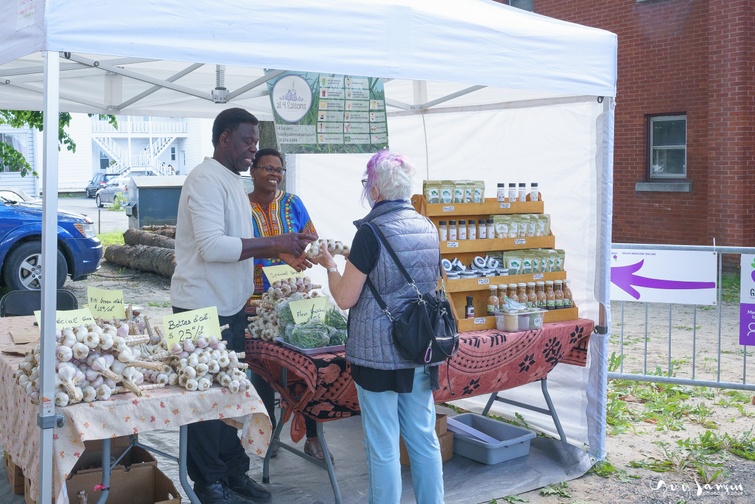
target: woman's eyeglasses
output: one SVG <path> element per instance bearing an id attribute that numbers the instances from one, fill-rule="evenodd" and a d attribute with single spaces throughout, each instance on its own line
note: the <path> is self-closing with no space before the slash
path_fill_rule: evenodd
<path id="1" fill-rule="evenodd" d="M 286 168 L 276 167 L 268 165 L 263 165 L 265 166 L 258 166 L 257 168 L 264 170 L 267 174 L 275 173 L 279 175 L 285 175 L 286 171 Z"/>
<path id="2" fill-rule="evenodd" d="M 368 181 L 368 179 L 362 179 L 361 182 L 362 186 L 366 188 Z"/>

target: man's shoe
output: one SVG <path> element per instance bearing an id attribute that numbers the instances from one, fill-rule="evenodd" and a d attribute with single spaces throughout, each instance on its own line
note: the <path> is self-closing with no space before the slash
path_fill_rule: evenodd
<path id="1" fill-rule="evenodd" d="M 324 453 L 320 442 L 317 437 L 311 437 L 306 440 L 304 447 L 304 453 L 319 460 L 324 462 Z M 334 459 L 333 454 L 329 452 L 331 463 L 334 463 Z"/>
<path id="2" fill-rule="evenodd" d="M 256 502 L 267 502 L 271 500 L 271 494 L 267 489 L 244 474 L 240 476 L 228 476 L 228 486 L 232 491 L 249 498 Z"/>
<path id="3" fill-rule="evenodd" d="M 194 491 L 198 498 L 201 504 L 250 504 L 247 499 L 230 490 L 224 481 L 218 481 L 210 485 L 194 484 Z"/>

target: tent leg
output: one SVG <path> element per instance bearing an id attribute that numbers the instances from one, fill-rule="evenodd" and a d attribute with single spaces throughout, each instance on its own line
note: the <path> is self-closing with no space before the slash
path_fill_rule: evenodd
<path id="1" fill-rule="evenodd" d="M 492 404 L 496 401 L 526 409 L 551 416 L 561 441 L 566 443 L 566 437 L 552 401 L 547 389 L 547 378 L 540 379 L 542 393 L 547 405 L 547 409 L 523 403 L 509 399 L 499 397 L 497 392 L 492 394 L 482 412 L 482 416 L 487 416 Z"/>

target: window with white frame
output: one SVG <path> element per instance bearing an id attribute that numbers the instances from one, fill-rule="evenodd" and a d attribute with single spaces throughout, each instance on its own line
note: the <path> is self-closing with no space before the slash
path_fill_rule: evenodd
<path id="1" fill-rule="evenodd" d="M 527 11 L 534 12 L 534 0 L 504 0 L 503 4 L 505 3 L 511 6 L 519 8 Z"/>
<path id="2" fill-rule="evenodd" d="M 665 115 L 649 117 L 649 180 L 666 179 L 685 179 L 687 175 L 686 168 L 686 115 Z"/>

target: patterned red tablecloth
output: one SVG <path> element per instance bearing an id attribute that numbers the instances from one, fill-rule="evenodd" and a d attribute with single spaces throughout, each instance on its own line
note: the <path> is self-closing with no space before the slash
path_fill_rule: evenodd
<path id="1" fill-rule="evenodd" d="M 586 366 L 588 344 L 595 322 L 584 319 L 545 324 L 542 329 L 513 333 L 491 330 L 462 333 L 459 353 L 447 365 L 441 364 L 439 376 L 440 389 L 434 395 L 437 403 L 486 394 L 512 388 L 544 378 L 559 363 Z M 304 435 L 304 415 L 322 422 L 348 417 L 359 413 L 358 399 L 348 365 L 343 352 L 305 355 L 274 342 L 246 339 L 246 356 L 251 368 L 265 378 L 280 394 L 286 410 L 284 422 L 293 417 L 291 424 L 291 439 L 297 443 Z M 283 368 L 287 369 L 287 388 L 281 385 Z"/>

